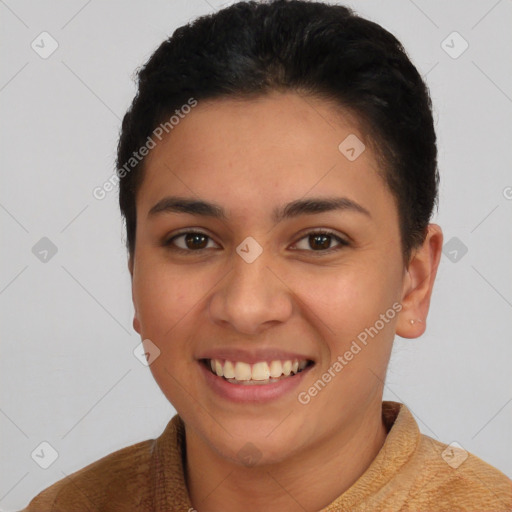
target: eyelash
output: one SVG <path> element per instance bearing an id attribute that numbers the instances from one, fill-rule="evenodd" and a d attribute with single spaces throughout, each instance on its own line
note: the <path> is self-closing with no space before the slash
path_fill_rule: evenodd
<path id="1" fill-rule="evenodd" d="M 312 235 L 322 235 L 331 237 L 339 242 L 340 246 L 324 250 L 306 250 L 306 252 L 310 252 L 317 256 L 319 256 L 332 253 L 342 248 L 350 245 L 349 242 L 343 239 L 331 231 L 319 229 L 320 230 L 313 230 L 304 234 L 294 245 L 306 238 Z M 170 238 L 164 241 L 163 245 L 170 250 L 183 254 L 190 255 L 193 253 L 200 253 L 208 249 L 205 248 L 195 250 L 183 249 L 174 245 L 173 246 L 173 241 L 185 235 L 194 234 L 201 235 L 212 241 L 212 237 L 201 231 L 191 230 L 185 230 L 174 235 Z"/>

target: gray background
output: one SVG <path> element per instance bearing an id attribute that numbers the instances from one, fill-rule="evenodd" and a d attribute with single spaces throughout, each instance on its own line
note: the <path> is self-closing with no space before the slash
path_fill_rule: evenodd
<path id="1" fill-rule="evenodd" d="M 159 435 L 174 412 L 145 367 L 132 354 L 140 339 L 132 328 L 132 303 L 116 190 L 99 202 L 91 193 L 113 173 L 119 123 L 135 92 L 132 73 L 175 28 L 195 17 L 216 10 L 222 3 L 211 0 L 163 1 L 24 1 L 0 0 L 1 187 L 0 191 L 1 251 L 0 300 L 2 320 L 0 427 L 2 431 L 0 510 L 20 509 L 41 489 L 116 449 Z M 435 217 L 450 242 L 440 266 L 426 334 L 418 340 L 397 339 L 387 381 L 385 398 L 407 403 L 424 433 L 449 444 L 453 440 L 512 477 L 512 344 L 511 335 L 512 293 L 511 152 L 512 74 L 510 68 L 512 49 L 512 0 L 451 1 L 415 0 L 371 1 L 346 3 L 394 33 L 401 40 L 431 88 L 439 140 L 441 184 L 439 213 Z M 45 440 L 58 452 L 58 458 L 47 470 L 40 467 L 30 455 Z M 30 46 L 46 30 L 60 45 L 53 54 L 44 60 Z M 58 250 L 43 263 L 31 250 L 42 237 L 48 237 Z M 470 45 L 457 59 L 447 54 L 441 43 L 455 54 L 463 48 L 461 39 L 446 37 L 456 30 Z M 50 451 L 40 447 L 41 461 Z"/>

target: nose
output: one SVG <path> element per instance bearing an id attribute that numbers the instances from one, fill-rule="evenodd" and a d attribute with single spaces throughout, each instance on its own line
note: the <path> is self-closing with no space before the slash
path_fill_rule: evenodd
<path id="1" fill-rule="evenodd" d="M 256 260 L 250 263 L 246 261 L 235 252 L 232 257 L 232 269 L 216 288 L 209 301 L 209 311 L 212 321 L 222 324 L 229 324 L 232 329 L 247 335 L 256 335 L 270 327 L 285 322 L 291 317 L 293 310 L 293 301 L 291 288 L 282 278 L 278 270 L 278 265 L 272 263 L 272 258 L 264 251 Z"/>

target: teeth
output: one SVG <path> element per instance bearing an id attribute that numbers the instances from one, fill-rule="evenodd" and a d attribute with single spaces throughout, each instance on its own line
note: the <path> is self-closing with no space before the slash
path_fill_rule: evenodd
<path id="1" fill-rule="evenodd" d="M 224 377 L 229 378 L 235 378 L 235 369 L 233 363 L 230 361 L 226 361 L 224 365 L 223 370 Z"/>
<path id="2" fill-rule="evenodd" d="M 223 376 L 223 368 L 221 363 L 219 362 L 221 361 L 216 360 L 215 363 L 215 371 L 218 376 L 221 377 Z"/>
<path id="3" fill-rule="evenodd" d="M 266 362 L 259 362 L 255 364 L 254 364 L 252 368 L 252 380 L 264 380 L 268 379 L 270 375 L 270 371 L 269 366 Z"/>
<path id="4" fill-rule="evenodd" d="M 283 372 L 282 371 L 282 366 L 281 361 L 272 361 L 270 365 L 270 376 L 273 378 L 277 378 L 281 376 Z"/>
<path id="5" fill-rule="evenodd" d="M 300 371 L 304 370 L 308 364 L 308 360 L 284 360 L 286 361 L 275 360 L 268 362 L 264 361 L 253 364 L 252 365 L 244 362 L 234 362 L 227 360 L 224 361 L 215 359 L 210 359 L 209 365 L 213 373 L 220 377 L 237 381 L 245 382 L 250 381 L 269 382 L 269 379 L 277 379 L 296 374 Z"/>
<path id="6" fill-rule="evenodd" d="M 251 367 L 249 364 L 242 362 L 236 362 L 235 367 L 235 379 L 240 381 L 244 381 L 251 380 Z"/>

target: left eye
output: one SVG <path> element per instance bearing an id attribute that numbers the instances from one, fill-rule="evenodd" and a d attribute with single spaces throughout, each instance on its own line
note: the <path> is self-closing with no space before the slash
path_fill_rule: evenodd
<path id="1" fill-rule="evenodd" d="M 350 244 L 347 241 L 333 233 L 328 231 L 317 231 L 308 233 L 297 242 L 292 247 L 308 251 L 308 248 L 298 247 L 303 240 L 315 252 L 329 252 Z M 208 247 L 208 241 L 217 245 L 208 235 L 202 232 L 188 231 L 174 236 L 164 242 L 164 246 L 172 246 L 171 249 L 183 252 L 197 252 L 213 247 Z M 338 242 L 338 247 L 330 247 L 333 239 Z M 182 246 L 176 242 L 182 238 Z"/>
<path id="2" fill-rule="evenodd" d="M 331 244 L 333 238 L 339 243 L 338 249 L 340 245 L 341 246 L 345 246 L 349 245 L 347 241 L 333 233 L 328 231 L 319 231 L 315 232 L 311 232 L 307 234 L 302 238 L 299 241 L 305 240 L 307 245 L 312 248 L 313 248 L 313 252 L 329 252 L 332 250 L 336 250 L 336 248 L 329 247 Z M 307 249 L 299 248 L 301 250 L 309 250 Z M 295 246 L 299 246 L 299 243 L 296 243 Z"/>

